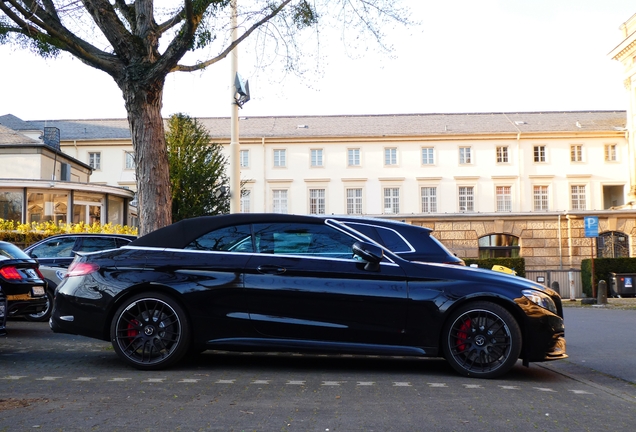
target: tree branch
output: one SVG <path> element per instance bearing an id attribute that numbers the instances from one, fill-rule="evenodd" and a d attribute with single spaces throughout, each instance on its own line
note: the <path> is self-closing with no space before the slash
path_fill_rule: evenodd
<path id="1" fill-rule="evenodd" d="M 120 20 L 115 10 L 108 0 L 81 0 L 84 6 L 109 42 L 117 56 L 123 61 L 127 63 L 129 62 L 133 53 L 137 52 L 136 48 L 136 44 L 132 35 L 126 28 Z"/>
<path id="2" fill-rule="evenodd" d="M 238 45 L 259 27 L 270 20 L 281 12 L 287 4 L 288 4 L 293 0 L 284 0 L 280 5 L 273 9 L 270 13 L 254 24 L 242 35 L 234 41 L 224 50 L 220 54 L 213 58 L 195 65 L 188 66 L 186 65 L 176 65 L 169 71 L 172 72 L 178 71 L 183 72 L 190 72 L 204 69 L 209 66 L 223 59 Z"/>

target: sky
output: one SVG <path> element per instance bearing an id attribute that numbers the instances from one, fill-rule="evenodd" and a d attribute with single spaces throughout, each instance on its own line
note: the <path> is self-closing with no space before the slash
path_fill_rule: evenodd
<path id="1" fill-rule="evenodd" d="M 623 83 L 623 66 L 607 54 L 624 39 L 618 27 L 636 13 L 636 4 L 631 0 L 406 0 L 417 26 L 391 29 L 386 40 L 395 47 L 391 55 L 374 48 L 375 41 L 369 40 L 370 51 L 353 51 L 335 37 L 323 37 L 318 56 L 315 44 L 307 43 L 310 70 L 301 77 L 284 73 L 277 67 L 258 67 L 251 45 L 239 48 L 239 73 L 249 81 L 251 99 L 240 111 L 241 116 L 350 115 L 379 114 L 613 110 L 626 110 L 628 98 Z M 12 114 L 26 120 L 125 118 L 126 114 L 120 90 L 109 76 L 69 56 L 46 61 L 28 52 L 0 45 L 0 115 Z M 170 74 L 166 80 L 162 115 L 166 117 L 179 112 L 195 117 L 229 117 L 231 112 L 230 93 L 230 62 L 227 58 L 202 72 Z"/>

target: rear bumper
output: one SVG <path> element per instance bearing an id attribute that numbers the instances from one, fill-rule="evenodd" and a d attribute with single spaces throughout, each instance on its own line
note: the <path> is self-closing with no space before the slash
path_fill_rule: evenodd
<path id="1" fill-rule="evenodd" d="M 7 317 L 17 316 L 38 313 L 44 311 L 47 306 L 47 296 L 26 298 L 21 295 L 12 296 L 14 295 L 7 295 Z"/>

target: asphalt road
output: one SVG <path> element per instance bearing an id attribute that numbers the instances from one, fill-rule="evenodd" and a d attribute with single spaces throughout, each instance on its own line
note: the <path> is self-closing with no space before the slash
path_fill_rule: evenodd
<path id="1" fill-rule="evenodd" d="M 622 310 L 609 307 L 586 307 L 584 308 L 565 308 L 564 313 L 566 329 L 567 352 L 569 356 L 568 360 L 542 364 L 552 370 L 568 374 L 579 379 L 611 387 L 636 399 L 636 344 L 633 339 L 636 334 L 636 310 Z"/>
<path id="2" fill-rule="evenodd" d="M 442 360 L 337 356 L 302 356 L 282 354 L 254 354 L 206 353 L 167 371 L 143 372 L 129 368 L 120 361 L 108 343 L 76 336 L 53 334 L 44 323 L 9 321 L 9 337 L 0 338 L 0 431 L 64 430 L 124 431 L 129 429 L 160 431 L 186 430 L 259 431 L 401 431 L 424 430 L 447 431 L 518 430 L 632 431 L 636 422 L 635 356 L 630 336 L 636 322 L 636 311 L 567 308 L 566 313 L 566 335 L 570 359 L 524 367 L 519 363 L 503 379 L 479 380 L 460 377 Z"/>

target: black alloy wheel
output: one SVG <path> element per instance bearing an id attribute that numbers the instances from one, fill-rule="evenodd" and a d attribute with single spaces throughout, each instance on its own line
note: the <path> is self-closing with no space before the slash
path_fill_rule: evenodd
<path id="1" fill-rule="evenodd" d="M 444 328 L 442 347 L 447 360 L 456 371 L 465 376 L 481 378 L 492 378 L 503 375 L 513 367 L 519 356 L 522 343 L 522 337 L 520 327 L 512 315 L 503 307 L 493 303 L 482 301 L 468 304 L 461 307 L 450 316 Z"/>
<path id="2" fill-rule="evenodd" d="M 52 312 L 53 306 L 54 296 L 53 292 L 55 288 L 53 286 L 53 291 L 49 289 L 46 290 L 46 296 L 47 300 L 45 309 L 43 311 L 36 313 L 24 315 L 24 317 L 27 321 L 36 322 L 48 322 Z"/>
<path id="3" fill-rule="evenodd" d="M 128 364 L 138 369 L 145 370 L 155 370 L 167 367 L 179 361 L 188 351 L 190 344 L 190 328 L 184 311 L 174 299 L 161 293 L 144 293 L 132 297 L 124 302 L 115 313 L 111 326 L 111 338 L 113 347 L 119 356 Z"/>

